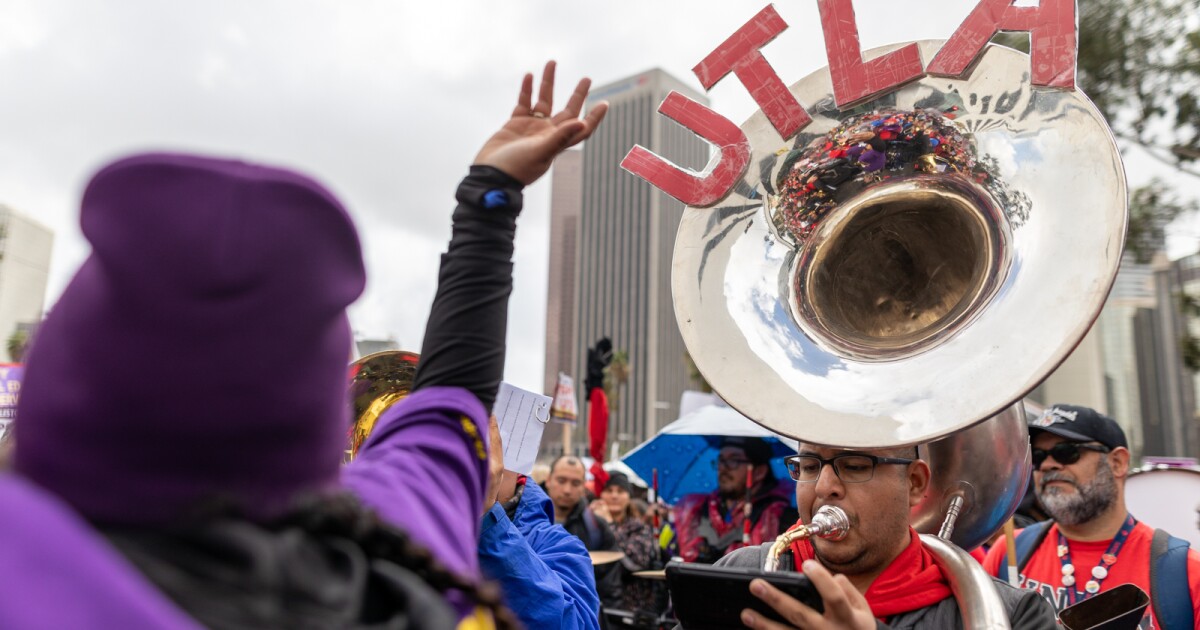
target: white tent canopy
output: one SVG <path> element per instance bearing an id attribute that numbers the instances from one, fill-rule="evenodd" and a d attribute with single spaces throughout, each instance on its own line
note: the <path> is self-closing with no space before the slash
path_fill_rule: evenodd
<path id="1" fill-rule="evenodd" d="M 660 497 L 668 503 L 675 503 L 687 494 L 712 492 L 717 481 L 717 462 L 724 437 L 762 438 L 772 445 L 771 469 L 776 479 L 791 482 L 783 458 L 796 452 L 796 440 L 784 438 L 758 425 L 723 403 L 708 403 L 700 406 L 665 427 L 652 438 L 631 451 L 623 459 L 624 463 L 644 478 L 658 474 Z"/>
<path id="2" fill-rule="evenodd" d="M 649 484 L 626 465 L 623 461 L 617 460 L 611 460 L 603 464 L 602 468 L 610 474 L 619 472 L 626 475 L 632 484 L 644 488 L 648 488 Z M 586 476 L 588 481 L 592 481 L 591 467 L 595 460 L 590 457 L 584 456 L 579 458 L 587 471 Z"/>
<path id="3" fill-rule="evenodd" d="M 797 447 L 797 441 L 777 434 L 753 422 L 719 400 L 715 403 L 704 405 L 669 424 L 660 431 L 660 435 L 711 435 L 774 438 L 793 448 Z"/>

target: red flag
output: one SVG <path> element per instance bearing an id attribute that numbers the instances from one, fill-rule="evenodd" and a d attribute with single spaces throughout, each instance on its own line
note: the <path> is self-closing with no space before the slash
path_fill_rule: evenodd
<path id="1" fill-rule="evenodd" d="M 745 500 L 744 505 L 743 536 L 742 541 L 744 545 L 749 545 L 751 541 L 752 494 L 754 465 L 749 463 L 746 467 Z"/>
<path id="2" fill-rule="evenodd" d="M 602 387 L 593 387 L 589 394 L 589 411 L 588 415 L 589 437 L 589 454 L 594 460 L 591 471 L 594 481 L 594 488 L 597 495 L 601 492 L 609 477 L 601 466 L 605 462 L 608 424 L 608 405 L 606 395 Z"/>

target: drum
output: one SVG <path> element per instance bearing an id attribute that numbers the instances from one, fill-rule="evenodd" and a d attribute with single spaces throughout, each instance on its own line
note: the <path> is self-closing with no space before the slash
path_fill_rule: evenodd
<path id="1" fill-rule="evenodd" d="M 614 563 L 619 561 L 625 557 L 624 553 L 620 551 L 599 550 L 597 551 L 589 551 L 590 558 L 593 565 L 602 565 Z"/>
<path id="2" fill-rule="evenodd" d="M 1153 527 L 1165 530 L 1175 536 L 1189 541 L 1193 548 L 1200 548 L 1200 470 L 1184 468 L 1154 468 L 1134 471 L 1126 480 L 1125 495 L 1127 507 L 1136 518 Z"/>

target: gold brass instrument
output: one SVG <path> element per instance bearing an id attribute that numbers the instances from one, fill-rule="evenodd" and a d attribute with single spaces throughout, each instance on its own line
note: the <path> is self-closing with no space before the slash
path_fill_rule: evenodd
<path id="1" fill-rule="evenodd" d="M 829 68 L 812 73 L 789 88 L 814 119 L 793 141 L 785 142 L 760 110 L 741 126 L 753 150 L 750 166 L 732 193 L 713 207 L 685 210 L 674 249 L 672 285 L 677 321 L 691 358 L 708 383 L 734 408 L 765 427 L 809 444 L 860 449 L 918 446 L 934 474 L 926 498 L 911 512 L 911 522 L 949 577 L 968 628 L 1009 626 L 990 578 L 958 547 L 971 548 L 989 539 L 1014 512 L 1031 472 L 1022 398 L 1064 361 L 1094 323 L 1115 278 L 1124 244 L 1127 217 L 1125 174 L 1112 133 L 1092 103 L 1080 91 L 1032 88 L 1029 56 L 991 43 L 966 78 L 924 77 L 866 103 L 842 111 L 835 105 Z M 922 58 L 931 60 L 943 42 L 918 42 Z M 871 50 L 863 58 L 877 57 L 900 45 Z"/>
<path id="2" fill-rule="evenodd" d="M 419 355 L 404 351 L 382 351 L 362 357 L 351 364 L 349 389 L 353 413 L 353 420 L 347 439 L 346 462 L 352 461 L 371 432 L 380 415 L 392 405 L 406 397 L 411 392 Z"/>
<path id="3" fill-rule="evenodd" d="M 850 526 L 848 517 L 842 509 L 835 506 L 825 505 L 819 508 L 809 523 L 791 530 L 779 536 L 773 544 L 769 551 L 764 570 L 771 571 L 777 570 L 779 558 L 795 541 L 811 537 L 820 537 L 835 541 L 844 539 L 848 533 Z"/>

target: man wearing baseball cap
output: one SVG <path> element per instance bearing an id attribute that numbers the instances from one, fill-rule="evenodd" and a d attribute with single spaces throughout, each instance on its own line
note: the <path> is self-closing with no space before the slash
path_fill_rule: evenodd
<path id="1" fill-rule="evenodd" d="M 1088 407 L 1056 404 L 1030 423 L 1034 485 L 1038 498 L 1053 520 L 1027 527 L 1016 534 L 1017 562 L 1021 586 L 1042 593 L 1058 611 L 1122 584 L 1134 584 L 1152 597 L 1141 623 L 1140 628 L 1196 628 L 1196 619 L 1200 619 L 1200 554 L 1185 542 L 1137 520 L 1127 509 L 1124 498 L 1125 482 L 1130 470 L 1130 454 L 1124 430 L 1112 419 Z M 992 574 L 1007 580 L 1006 544 L 994 544 L 983 565 Z"/>

